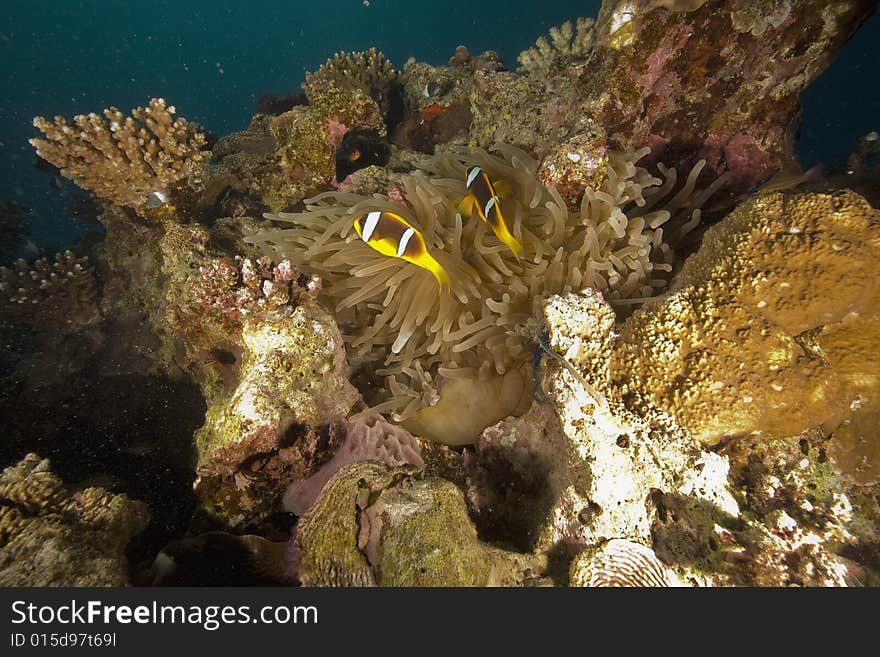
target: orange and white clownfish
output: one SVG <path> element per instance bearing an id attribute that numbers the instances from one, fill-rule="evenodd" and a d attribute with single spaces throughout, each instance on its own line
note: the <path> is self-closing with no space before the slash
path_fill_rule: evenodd
<path id="1" fill-rule="evenodd" d="M 466 216 L 471 216 L 475 207 L 480 218 L 490 226 L 495 234 L 512 252 L 519 259 L 524 251 L 523 247 L 510 232 L 501 211 L 499 191 L 505 186 L 502 182 L 493 184 L 486 172 L 480 166 L 474 166 L 467 169 L 465 175 L 466 186 L 468 193 L 459 205 L 459 210 Z"/>
<path id="2" fill-rule="evenodd" d="M 422 235 L 402 217 L 392 212 L 373 211 L 355 218 L 354 228 L 360 238 L 368 245 L 383 255 L 400 258 L 416 265 L 432 273 L 441 288 L 450 286 L 450 280 L 446 271 L 429 253 Z"/>

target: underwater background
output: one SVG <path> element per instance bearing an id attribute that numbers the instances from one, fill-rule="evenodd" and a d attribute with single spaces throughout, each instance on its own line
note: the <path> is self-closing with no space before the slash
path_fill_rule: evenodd
<path id="1" fill-rule="evenodd" d="M 301 2 L 199 2 L 83 2 L 7 6 L 0 17 L 0 344 L 0 585 L 227 584 L 533 586 L 823 586 L 880 585 L 880 237 L 879 18 L 872 0 L 634 0 L 454 3 L 353 0 L 326 5 Z"/>
<path id="2" fill-rule="evenodd" d="M 172 99 L 179 112 L 220 136 L 246 127 L 262 93 L 298 91 L 306 71 L 314 70 L 337 51 L 354 51 L 377 47 L 400 69 L 409 57 L 436 65 L 445 64 L 457 45 L 463 44 L 475 53 L 495 49 L 510 68 L 516 68 L 516 55 L 551 27 L 580 16 L 596 16 L 601 1 L 556 0 L 537 3 L 488 0 L 479 3 L 420 0 L 337 0 L 329 10 L 317 2 L 266 0 L 249 3 L 192 0 L 185 2 L 124 3 L 97 0 L 92 2 L 9 3 L 3 8 L 0 29 L 0 79 L 6 92 L 0 99 L 0 200 L 12 200 L 33 210 L 31 239 L 37 247 L 51 249 L 69 246 L 89 227 L 72 215 L 65 200 L 76 187 L 68 181 L 35 168 L 36 158 L 27 140 L 37 134 L 31 123 L 36 115 L 70 116 L 113 105 L 121 109 L 143 105 L 151 96 Z M 803 124 L 797 146 L 804 169 L 845 159 L 859 137 L 876 128 L 880 109 L 880 15 L 873 15 L 841 50 L 835 63 L 803 94 Z M 47 186 L 52 182 L 61 186 L 65 195 Z"/>

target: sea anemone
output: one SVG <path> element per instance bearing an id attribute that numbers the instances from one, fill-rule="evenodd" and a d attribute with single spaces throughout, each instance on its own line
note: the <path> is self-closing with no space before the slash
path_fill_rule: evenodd
<path id="1" fill-rule="evenodd" d="M 291 224 L 290 228 L 265 230 L 247 238 L 277 260 L 288 259 L 299 268 L 323 278 L 323 297 L 334 309 L 355 364 L 376 365 L 375 374 L 385 377 L 384 389 L 366 398 L 376 409 L 400 421 L 437 402 L 442 381 L 452 379 L 487 380 L 519 367 L 533 357 L 535 321 L 544 298 L 590 287 L 623 304 L 657 295 L 666 287 L 675 261 L 673 245 L 700 221 L 700 205 L 724 182 L 720 179 L 703 191 L 694 191 L 703 162 L 698 163 L 675 195 L 676 170 L 662 167 L 663 181 L 635 163 L 650 150 L 608 154 L 607 174 L 595 189 L 585 189 L 580 206 L 571 212 L 555 188 L 544 184 L 537 177 L 538 162 L 512 145 L 498 144 L 490 152 L 477 148 L 458 148 L 417 162 L 415 170 L 401 179 L 403 204 L 378 194 L 368 197 L 338 192 L 323 193 L 308 200 L 305 213 L 266 214 L 270 220 Z M 359 239 L 353 227 L 354 218 L 373 211 L 390 211 L 405 217 L 424 237 L 428 250 L 450 276 L 451 289 L 440 291 L 431 273 L 401 259 L 382 255 Z M 500 202 L 511 233 L 525 248 L 524 258 L 517 259 L 482 220 L 462 216 L 457 207 L 466 193 L 465 170 L 477 164 L 495 181 L 503 180 L 511 192 Z"/>

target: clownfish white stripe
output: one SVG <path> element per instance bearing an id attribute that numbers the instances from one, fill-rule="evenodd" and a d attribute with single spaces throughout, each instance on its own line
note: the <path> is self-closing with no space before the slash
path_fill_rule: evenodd
<path id="1" fill-rule="evenodd" d="M 469 188 L 482 170 L 479 166 L 475 166 L 470 172 L 467 177 L 466 183 L 466 187 Z"/>
<path id="2" fill-rule="evenodd" d="M 397 257 L 402 257 L 406 249 L 408 243 L 412 237 L 415 233 L 414 228 L 410 227 L 405 231 L 401 237 L 397 252 Z"/>
<path id="3" fill-rule="evenodd" d="M 488 218 L 491 208 L 494 206 L 495 202 L 495 198 L 493 195 L 486 204 L 483 215 Z"/>
<path id="4" fill-rule="evenodd" d="M 373 211 L 368 214 L 362 233 L 362 238 L 364 242 L 368 242 L 370 239 L 377 225 L 381 215 L 381 211 Z"/>

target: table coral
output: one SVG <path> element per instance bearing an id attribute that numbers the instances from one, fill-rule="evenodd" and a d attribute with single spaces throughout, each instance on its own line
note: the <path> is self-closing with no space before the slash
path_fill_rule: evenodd
<path id="1" fill-rule="evenodd" d="M 34 118 L 34 124 L 47 138 L 30 140 L 38 155 L 59 168 L 62 174 L 81 187 L 117 204 L 142 210 L 151 191 L 167 193 L 172 185 L 196 172 L 207 155 L 205 135 L 194 125 L 181 118 L 172 118 L 176 110 L 159 97 L 150 100 L 148 107 L 133 109 L 131 117 L 125 117 L 115 106 L 103 111 L 105 119 L 93 113 L 75 116 L 72 123 L 59 116 L 52 121 L 39 117 Z"/>
<path id="2" fill-rule="evenodd" d="M 29 454 L 16 465 L 5 469 L 0 477 L 0 586 L 122 586 L 128 584 L 128 566 L 124 553 L 126 543 L 147 526 L 148 514 L 144 504 L 96 487 L 76 491 L 67 487 L 51 472 L 48 460 L 41 460 L 36 454 Z"/>

